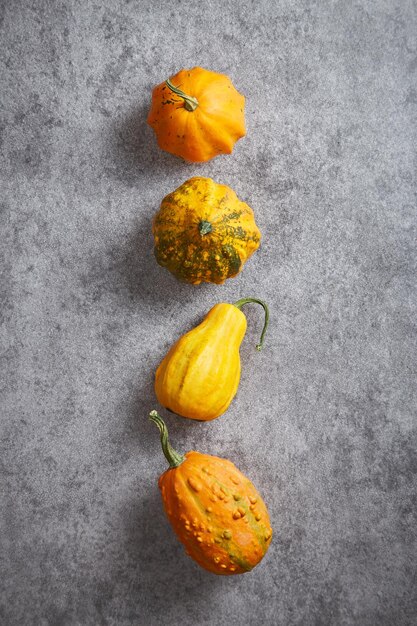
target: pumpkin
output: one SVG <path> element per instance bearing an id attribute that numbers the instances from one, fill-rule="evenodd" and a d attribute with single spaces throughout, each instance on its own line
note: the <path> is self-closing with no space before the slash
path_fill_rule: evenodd
<path id="1" fill-rule="evenodd" d="M 186 553 L 202 567 L 215 574 L 224 575 L 242 574 L 254 568 L 264 556 L 271 542 L 272 532 L 268 511 L 261 497 L 249 479 L 239 471 L 231 461 L 206 454 L 191 451 L 182 456 L 170 446 L 166 425 L 160 416 L 156 411 L 151 411 L 150 418 L 160 429 L 162 449 L 170 467 L 159 477 L 159 485 L 166 514 L 178 538 L 185 547 Z"/>
<path id="2" fill-rule="evenodd" d="M 163 199 L 160 208 L 153 221 L 154 251 L 157 262 L 175 275 L 180 280 L 194 284 L 205 282 L 221 284 L 228 278 L 236 276 L 241 270 L 246 261 L 260 245 L 261 234 L 255 222 L 253 211 L 248 205 L 238 199 L 234 191 L 227 186 L 215 183 L 212 179 L 203 177 L 192 177 Z"/>
<path id="3" fill-rule="evenodd" d="M 265 321 L 260 341 L 257 348 L 261 350 L 269 319 L 269 312 L 266 303 L 255 298 L 244 298 L 232 304 L 222 303 L 215 305 L 200 324 L 180 338 L 171 348 L 157 369 L 155 379 L 155 393 L 160 404 L 178 415 L 195 420 L 208 421 L 216 418 L 225 412 L 236 394 L 239 385 L 241 368 L 239 349 L 247 327 L 246 317 L 240 309 L 245 304 L 253 302 L 261 305 L 265 312 Z"/>
<path id="4" fill-rule="evenodd" d="M 244 98 L 235 88 L 228 76 L 198 67 L 192 69 L 182 70 L 153 89 L 151 107 L 147 121 L 156 133 L 159 148 L 192 162 L 203 162 L 223 153 L 231 153 L 235 142 L 245 135 Z"/>

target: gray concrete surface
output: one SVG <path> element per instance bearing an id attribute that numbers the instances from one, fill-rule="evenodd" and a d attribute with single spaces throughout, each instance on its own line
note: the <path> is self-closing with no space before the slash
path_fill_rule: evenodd
<path id="1" fill-rule="evenodd" d="M 281 0 L 233 1 L 2 1 L 1 6 L 1 254 L 2 258 L 1 575 L 1 625 L 303 625 L 412 625 L 417 621 L 416 558 L 416 228 L 417 8 L 412 0 L 337 1 Z M 225 580 L 204 572 L 186 557 L 164 517 L 156 482 L 165 465 L 155 427 L 147 421 L 147 412 L 156 406 L 152 383 L 154 369 L 174 339 L 198 322 L 214 303 L 250 295 L 264 298 L 271 305 L 271 327 L 263 354 L 253 349 L 261 328 L 261 311 L 247 306 L 249 329 L 242 348 L 243 374 L 238 395 L 225 417 L 204 426 L 167 415 L 173 443 L 179 450 L 196 449 L 232 459 L 255 482 L 269 506 L 276 537 L 266 558 L 253 573 Z M 162 197 L 196 173 L 230 185 L 254 208 L 264 243 L 239 277 L 222 286 L 183 286 L 153 261 L 150 223 Z M 159 150 L 146 120 L 152 86 L 183 67 L 198 65 L 227 73 L 247 99 L 247 134 L 232 154 L 202 165 L 188 165 Z"/>

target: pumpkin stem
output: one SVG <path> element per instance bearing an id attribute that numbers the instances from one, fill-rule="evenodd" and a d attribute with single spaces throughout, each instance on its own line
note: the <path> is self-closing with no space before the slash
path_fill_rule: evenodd
<path id="1" fill-rule="evenodd" d="M 192 112 L 197 108 L 199 104 L 197 99 L 184 93 L 182 90 L 174 86 L 169 79 L 165 81 L 165 83 L 171 91 L 180 97 L 184 100 L 184 108 L 188 111 Z"/>
<path id="2" fill-rule="evenodd" d="M 258 343 L 256 347 L 259 352 L 262 349 L 265 335 L 269 322 L 269 310 L 267 304 L 263 301 L 259 299 L 250 297 L 241 299 L 234 303 L 234 307 L 235 305 L 239 310 L 244 304 L 251 303 L 256 303 L 260 304 L 263 308 L 265 312 L 265 320 L 263 329 L 261 335 L 259 345 Z"/>
<path id="3" fill-rule="evenodd" d="M 162 449 L 165 456 L 171 468 L 178 467 L 185 459 L 185 457 L 181 455 L 172 448 L 169 442 L 168 435 L 168 431 L 165 423 L 161 417 L 156 410 L 152 410 L 149 415 L 150 420 L 154 422 L 157 426 L 160 432 Z"/>
<path id="4" fill-rule="evenodd" d="M 198 227 L 200 235 L 203 236 L 211 232 L 212 232 L 213 228 L 210 222 L 209 222 L 205 220 L 201 220 L 199 223 Z"/>

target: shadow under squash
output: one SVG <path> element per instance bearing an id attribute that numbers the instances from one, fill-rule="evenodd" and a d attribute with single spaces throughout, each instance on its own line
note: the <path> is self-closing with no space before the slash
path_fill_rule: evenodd
<path id="1" fill-rule="evenodd" d="M 133 185 L 143 180 L 143 176 L 156 176 L 163 180 L 169 174 L 184 174 L 184 180 L 195 174 L 195 170 L 199 164 L 188 163 L 182 159 L 159 148 L 155 133 L 147 123 L 147 118 L 150 106 L 150 101 L 146 105 L 142 104 L 128 114 L 122 121 L 118 120 L 112 126 L 110 132 L 110 153 L 111 165 L 108 171 L 117 179 Z"/>

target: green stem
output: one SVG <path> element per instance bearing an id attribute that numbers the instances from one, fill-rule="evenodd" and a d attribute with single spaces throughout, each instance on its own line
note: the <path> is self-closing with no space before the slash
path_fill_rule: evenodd
<path id="1" fill-rule="evenodd" d="M 185 457 L 181 455 L 172 448 L 169 442 L 168 435 L 168 431 L 165 423 L 161 417 L 156 410 L 152 410 L 149 415 L 150 420 L 154 422 L 157 426 L 160 432 L 162 449 L 165 456 L 171 468 L 178 467 L 185 459 Z"/>
<path id="2" fill-rule="evenodd" d="M 269 322 L 269 310 L 267 304 L 263 301 L 259 299 L 250 297 L 241 299 L 233 304 L 239 309 L 244 305 L 248 303 L 256 303 L 260 304 L 263 308 L 265 313 L 265 320 L 264 324 L 259 343 L 256 347 L 259 352 L 262 349 L 265 335 Z"/>
<path id="3" fill-rule="evenodd" d="M 169 79 L 165 81 L 165 83 L 171 91 L 180 97 L 184 100 L 184 108 L 188 111 L 192 112 L 197 108 L 199 104 L 197 99 L 184 93 L 182 90 L 174 86 Z"/>
<path id="4" fill-rule="evenodd" d="M 212 232 L 213 228 L 210 222 L 209 222 L 205 220 L 201 220 L 198 226 L 200 235 L 203 236 Z"/>

